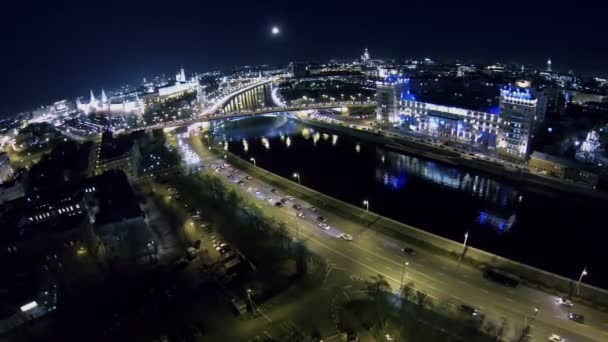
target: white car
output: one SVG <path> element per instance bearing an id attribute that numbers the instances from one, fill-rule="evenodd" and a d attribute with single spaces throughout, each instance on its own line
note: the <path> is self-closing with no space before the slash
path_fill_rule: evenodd
<path id="1" fill-rule="evenodd" d="M 557 299 L 557 303 L 560 305 L 562 305 L 568 307 L 573 307 L 574 305 L 571 301 L 565 298 L 561 298 L 561 297 Z"/>
<path id="2" fill-rule="evenodd" d="M 554 342 L 565 342 L 566 340 L 560 336 L 556 334 L 553 334 L 548 337 L 548 339 L 549 341 Z"/>
<path id="3" fill-rule="evenodd" d="M 331 227 L 327 224 L 322 222 L 318 224 L 318 227 L 325 230 L 329 230 L 330 228 Z"/>
<path id="4" fill-rule="evenodd" d="M 353 239 L 353 237 L 349 234 L 345 233 L 341 233 L 339 236 L 340 238 L 345 240 L 348 241 L 352 241 Z"/>

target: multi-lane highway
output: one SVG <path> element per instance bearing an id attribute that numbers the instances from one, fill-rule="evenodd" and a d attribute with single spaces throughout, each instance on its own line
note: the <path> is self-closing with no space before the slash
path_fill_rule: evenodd
<path id="1" fill-rule="evenodd" d="M 263 182 L 229 166 L 217 169 L 211 166 L 225 165 L 223 160 L 213 158 L 197 139 L 191 139 L 190 143 L 206 162 L 208 172 L 213 172 L 231 181 L 240 193 L 251 198 L 265 213 L 285 223 L 294 237 L 298 234 L 303 243 L 312 251 L 321 255 L 355 275 L 365 279 L 372 275 L 381 274 L 390 282 L 393 290 L 399 289 L 402 275 L 406 277 L 404 283 L 414 282 L 415 288 L 426 291 L 430 297 L 454 307 L 464 304 L 474 307 L 491 319 L 497 322 L 504 316 L 513 336 L 528 322 L 532 321 L 532 341 L 546 341 L 551 334 L 559 334 L 568 341 L 608 341 L 608 314 L 576 303 L 572 309 L 556 304 L 557 297 L 523 286 L 513 289 L 490 282 L 483 278 L 479 270 L 448 258 L 417 249 L 413 257 L 402 252 L 405 243 L 319 208 L 311 211 L 310 204 L 296 198 L 288 199 L 289 194 L 272 188 Z M 585 315 L 585 324 L 580 324 L 568 319 L 568 310 Z M 318 216 L 325 216 L 330 227 L 327 231 L 319 227 Z M 353 241 L 347 241 L 339 237 L 342 232 L 353 236 Z M 284 198 L 287 202 L 280 208 L 274 204 Z M 293 204 L 299 204 L 304 209 L 298 210 L 293 208 Z M 304 217 L 297 217 L 298 213 L 302 213 Z M 534 307 L 539 310 L 535 316 Z"/>

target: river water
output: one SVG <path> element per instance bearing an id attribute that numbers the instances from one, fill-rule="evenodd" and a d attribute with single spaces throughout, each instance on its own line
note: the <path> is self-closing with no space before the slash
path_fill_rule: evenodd
<path id="1" fill-rule="evenodd" d="M 259 166 L 284 177 L 292 177 L 294 172 L 299 173 L 303 185 L 358 206 L 364 207 L 363 200 L 369 201 L 369 210 L 456 241 L 463 241 L 465 232 L 469 233 L 468 244 L 481 249 L 572 278 L 577 279 L 583 268 L 587 265 L 588 275 L 584 281 L 608 289 L 605 211 L 608 207 L 605 202 L 528 188 L 475 171 L 455 167 L 395 151 L 339 133 L 310 126 L 284 118 L 260 117 L 228 123 L 215 129 L 214 136 L 216 142 L 227 142 L 229 150 L 246 160 L 253 157 Z"/>

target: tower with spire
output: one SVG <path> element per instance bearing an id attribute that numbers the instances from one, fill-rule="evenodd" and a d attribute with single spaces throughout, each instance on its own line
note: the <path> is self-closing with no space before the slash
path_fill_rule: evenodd
<path id="1" fill-rule="evenodd" d="M 361 63 L 365 65 L 369 64 L 371 59 L 369 52 L 367 48 L 365 48 L 364 52 L 361 57 Z"/>
<path id="2" fill-rule="evenodd" d="M 552 62 L 550 58 L 547 60 L 547 64 L 546 71 L 548 72 L 552 72 Z"/>
<path id="3" fill-rule="evenodd" d="M 101 94 L 101 102 L 105 104 L 106 103 L 108 102 L 108 98 L 107 97 L 104 89 L 102 89 Z"/>
<path id="4" fill-rule="evenodd" d="M 94 94 L 91 88 L 90 93 L 90 102 L 89 102 L 92 106 L 96 101 L 96 99 Z"/>

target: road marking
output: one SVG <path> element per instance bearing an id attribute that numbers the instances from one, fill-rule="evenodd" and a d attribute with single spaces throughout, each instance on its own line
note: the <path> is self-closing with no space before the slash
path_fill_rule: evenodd
<path id="1" fill-rule="evenodd" d="M 489 291 L 485 289 L 481 288 L 480 289 L 480 290 L 486 293 L 489 293 Z"/>
<path id="2" fill-rule="evenodd" d="M 387 266 L 383 266 L 386 268 L 392 271 L 393 271 L 393 269 Z"/>
<path id="3" fill-rule="evenodd" d="M 437 272 L 439 271 L 435 272 L 437 274 L 443 277 L 445 277 L 445 274 L 441 272 Z"/>

